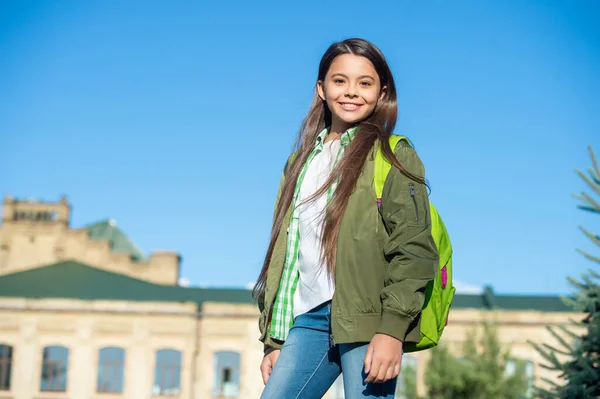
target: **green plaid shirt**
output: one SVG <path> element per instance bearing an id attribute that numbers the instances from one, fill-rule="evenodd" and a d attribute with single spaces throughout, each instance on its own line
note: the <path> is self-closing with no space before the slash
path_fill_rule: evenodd
<path id="1" fill-rule="evenodd" d="M 330 131 L 326 128 L 318 135 L 314 149 L 309 155 L 299 174 L 292 199 L 293 209 L 288 232 L 288 238 L 285 262 L 277 295 L 274 302 L 271 323 L 270 334 L 272 338 L 284 341 L 287 337 L 289 330 L 293 324 L 293 311 L 294 309 L 293 300 L 299 279 L 298 254 L 299 242 L 300 242 L 298 196 L 307 168 L 312 159 L 323 150 L 323 144 Z M 341 142 L 340 148 L 336 157 L 335 165 L 339 161 L 345 149 L 354 137 L 356 131 L 356 127 L 352 127 L 342 134 L 340 138 Z M 328 189 L 327 198 L 329 200 L 335 188 L 336 182 Z"/>

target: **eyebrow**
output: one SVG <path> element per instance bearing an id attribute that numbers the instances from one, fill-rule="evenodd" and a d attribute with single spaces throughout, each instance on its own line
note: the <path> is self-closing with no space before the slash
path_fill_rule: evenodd
<path id="1" fill-rule="evenodd" d="M 374 77 L 373 77 L 369 75 L 362 75 L 358 77 L 358 79 L 362 79 L 367 78 L 373 80 L 375 80 Z M 332 77 L 339 76 L 343 77 L 347 79 L 348 78 L 345 74 L 341 73 L 336 73 L 331 76 Z"/>

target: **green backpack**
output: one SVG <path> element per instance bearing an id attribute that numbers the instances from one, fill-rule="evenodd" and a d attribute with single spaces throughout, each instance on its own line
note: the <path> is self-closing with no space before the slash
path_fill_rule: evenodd
<path id="1" fill-rule="evenodd" d="M 445 326 L 448 324 L 448 315 L 455 291 L 452 281 L 452 248 L 448 233 L 442 220 L 434 206 L 430 203 L 430 210 L 432 225 L 432 235 L 439 253 L 439 271 L 436 275 L 434 280 L 429 282 L 426 288 L 424 305 L 422 311 L 420 325 L 420 341 L 415 344 L 408 344 L 404 346 L 404 352 L 413 352 L 432 348 L 438 344 Z M 381 204 L 382 193 L 386 178 L 392 166 L 379 147 L 375 157 L 375 172 L 374 183 L 378 204 Z M 410 144 L 407 138 L 403 136 L 391 135 L 389 140 L 392 151 L 400 140 L 405 140 Z"/>

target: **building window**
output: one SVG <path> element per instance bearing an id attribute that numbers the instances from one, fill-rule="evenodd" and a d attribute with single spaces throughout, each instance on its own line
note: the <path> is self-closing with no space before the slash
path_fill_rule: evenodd
<path id="1" fill-rule="evenodd" d="M 403 354 L 400 373 L 397 380 L 396 397 L 400 399 L 411 399 L 417 397 L 417 391 L 416 391 L 418 360 L 414 357 Z"/>
<path id="2" fill-rule="evenodd" d="M 26 220 L 29 221 L 55 221 L 57 218 L 57 213 L 53 211 L 27 211 L 29 212 L 21 211 L 14 211 L 13 214 L 13 220 L 16 221 Z"/>
<path id="3" fill-rule="evenodd" d="M 239 396 L 240 386 L 240 366 L 241 356 L 238 352 L 223 351 L 215 353 L 215 379 L 213 396 L 217 398 L 235 398 Z"/>
<path id="4" fill-rule="evenodd" d="M 529 360 L 525 361 L 525 373 L 528 379 L 528 388 L 526 396 L 528 397 L 532 397 L 534 388 L 535 380 L 534 365 L 533 361 Z"/>
<path id="5" fill-rule="evenodd" d="M 508 359 L 505 364 L 505 376 L 508 377 L 514 376 L 518 369 L 519 363 L 521 363 L 523 372 L 527 380 L 527 388 L 526 397 L 531 397 L 533 393 L 534 381 L 534 364 L 532 361 L 528 360 Z"/>
<path id="6" fill-rule="evenodd" d="M 112 347 L 106 347 L 99 350 L 97 391 L 105 393 L 122 393 L 123 391 L 125 352 L 122 348 Z"/>
<path id="7" fill-rule="evenodd" d="M 155 371 L 153 391 L 153 395 L 158 396 L 177 396 L 180 392 L 181 368 L 181 360 L 182 356 L 180 351 L 170 349 L 156 350 L 155 365 Z"/>
<path id="8" fill-rule="evenodd" d="M 505 370 L 504 368 L 505 376 L 508 377 L 513 376 L 517 371 L 519 364 L 522 364 L 522 369 L 528 380 L 532 380 L 534 376 L 534 363 L 528 360 L 512 359 L 508 359 L 505 364 Z"/>
<path id="9" fill-rule="evenodd" d="M 41 376 L 41 391 L 61 392 L 65 392 L 67 388 L 68 363 L 69 351 L 67 348 L 59 346 L 44 347 L 43 354 Z"/>
<path id="10" fill-rule="evenodd" d="M 12 346 L 0 344 L 0 390 L 10 390 L 13 350 Z"/>

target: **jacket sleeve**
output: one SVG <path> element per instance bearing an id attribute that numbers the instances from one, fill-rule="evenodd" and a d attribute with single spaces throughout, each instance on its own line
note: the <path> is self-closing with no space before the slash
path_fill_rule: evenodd
<path id="1" fill-rule="evenodd" d="M 259 320 L 259 329 L 261 338 L 261 342 L 263 342 L 265 355 L 274 349 L 281 349 L 282 344 L 272 339 L 269 335 L 268 331 L 270 324 L 269 316 L 267 309 L 265 309 L 265 299 L 263 294 L 262 296 L 258 298 L 258 305 L 260 313 Z M 285 182 L 285 176 L 289 161 L 286 164 L 280 180 L 279 188 L 277 194 L 273 214 L 273 222 L 274 224 L 278 204 Z"/>
<path id="2" fill-rule="evenodd" d="M 292 163 L 295 157 L 295 153 L 291 155 L 290 155 L 287 160 L 284 166 L 281 177 L 279 187 L 277 194 L 273 212 L 273 223 L 274 223 L 276 215 L 277 208 L 279 203 L 280 197 L 282 193 L 285 182 L 286 176 L 289 169 L 292 165 Z"/>
<path id="3" fill-rule="evenodd" d="M 438 252 L 431 233 L 431 220 L 427 187 L 405 176 L 393 166 L 388 175 L 382 196 L 382 215 L 389 237 L 384 246 L 384 255 L 389 262 L 385 275 L 384 287 L 381 293 L 382 309 L 382 318 L 377 332 L 392 336 L 404 342 L 418 342 L 420 338 L 420 316 L 424 301 L 424 294 L 428 282 L 434 279 L 438 269 Z M 397 159 L 405 169 L 414 175 L 425 177 L 425 172 L 422 162 L 412 147 L 403 141 L 398 144 L 395 152 Z"/>
<path id="4" fill-rule="evenodd" d="M 259 325 L 261 335 L 262 337 L 263 331 L 264 333 L 263 329 L 266 324 L 265 322 L 268 315 L 265 314 L 264 295 L 258 298 L 258 303 L 259 311 L 261 312 L 260 316 Z M 278 204 L 285 180 L 285 171 L 281 177 L 278 191 L 276 197 L 273 213 L 272 224 L 274 224 Z M 262 319 L 265 318 L 265 320 Z"/>

